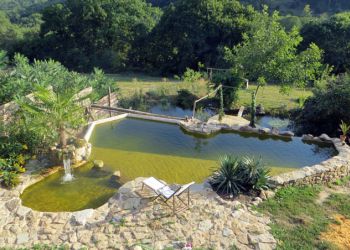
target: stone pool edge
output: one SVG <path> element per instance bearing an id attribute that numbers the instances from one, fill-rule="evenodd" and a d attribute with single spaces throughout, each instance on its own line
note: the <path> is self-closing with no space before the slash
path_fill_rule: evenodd
<path id="1" fill-rule="evenodd" d="M 72 212 L 41 212 L 22 205 L 21 194 L 26 188 L 40 181 L 59 170 L 59 168 L 55 168 L 44 175 L 33 175 L 29 172 L 21 176 L 21 184 L 14 189 L 0 189 L 0 214 L 8 216 L 0 216 L 0 225 L 7 225 L 5 231 L 8 234 L 14 230 L 16 231 L 15 238 L 11 237 L 11 242 L 8 241 L 9 238 L 5 235 L 0 235 L 0 246 L 5 246 L 9 244 L 24 245 L 35 242 L 45 242 L 50 243 L 49 232 L 52 229 L 45 229 L 45 225 L 41 231 L 32 230 L 26 233 L 21 233 L 20 224 L 21 220 L 28 224 L 33 220 L 45 220 L 45 218 L 57 218 L 52 223 L 55 225 L 63 224 L 68 225 L 74 224 L 77 228 L 84 227 L 87 222 L 88 227 L 91 222 L 100 223 L 100 221 L 105 219 L 110 212 L 110 206 L 123 191 L 119 190 L 103 205 L 95 209 L 88 209 Z M 328 141 L 334 145 L 339 154 L 316 165 L 304 167 L 295 171 L 278 175 L 271 178 L 271 182 L 276 189 L 283 186 L 328 183 L 349 175 L 350 171 L 350 147 L 342 144 L 340 140 L 336 138 L 323 137 L 323 138 L 308 136 L 303 137 L 303 141 Z M 84 137 L 89 140 L 96 125 L 129 117 L 149 120 L 149 116 L 123 114 L 113 117 L 93 122 L 89 124 Z M 181 124 L 177 120 L 154 117 L 151 120 L 172 123 Z M 230 203 L 226 202 L 228 206 L 234 207 L 234 202 Z M 129 186 L 133 181 L 124 184 Z M 86 162 L 81 162 L 77 167 L 82 165 Z M 205 181 L 198 185 L 205 185 Z M 19 217 L 20 221 L 16 222 Z"/>
<path id="2" fill-rule="evenodd" d="M 328 183 L 349 175 L 350 173 L 350 147 L 341 143 L 340 139 L 323 136 L 322 139 L 308 135 L 307 137 L 303 137 L 304 141 L 315 142 L 327 142 L 332 143 L 338 152 L 338 155 L 328 159 L 318 164 L 310 166 L 306 166 L 294 171 L 277 175 L 270 178 L 270 182 L 273 188 L 277 188 L 285 186 L 296 185 L 303 185 Z M 89 123 L 83 137 L 88 143 L 96 125 L 106 123 L 123 119 L 128 117 L 176 124 L 182 127 L 183 122 L 179 120 L 159 117 L 152 117 L 144 115 L 134 114 L 122 114 L 113 117 L 102 119 Z M 56 168 L 43 175 L 33 175 L 30 173 L 26 173 L 21 176 L 21 184 L 14 189 L 5 189 L 0 190 L 0 197 L 7 196 L 3 194 L 7 192 L 12 194 L 11 196 L 20 198 L 20 206 L 26 209 L 32 209 L 22 205 L 20 197 L 24 190 L 30 186 L 57 172 L 60 168 Z M 242 131 L 235 125 L 230 131 Z M 229 128 L 225 125 L 218 131 L 223 130 L 228 131 Z M 78 167 L 84 165 L 87 161 L 83 161 L 75 166 Z M 77 213 L 91 209 L 84 210 L 73 212 L 62 212 L 65 213 Z M 93 211 L 100 208 L 92 209 Z M 220 125 L 216 125 L 217 128 Z"/>
<path id="3" fill-rule="evenodd" d="M 333 144 L 338 153 L 339 154 L 320 163 L 310 166 L 305 166 L 297 170 L 290 172 L 277 175 L 270 178 L 270 182 L 273 188 L 292 185 L 298 185 L 319 184 L 328 183 L 344 177 L 350 175 L 350 147 L 343 143 L 337 138 L 330 138 L 325 134 L 323 134 L 319 137 L 314 137 L 311 135 L 304 135 L 301 139 L 305 142 L 323 142 Z M 272 130 L 267 128 L 252 128 L 245 125 L 241 126 L 237 125 L 233 126 L 229 126 L 224 124 L 203 124 L 203 126 L 198 126 L 198 123 L 193 123 L 175 119 L 128 113 L 92 122 L 89 126 L 84 138 L 88 142 L 96 125 L 126 118 L 128 117 L 176 124 L 187 131 L 193 133 L 198 133 L 204 135 L 208 135 L 222 131 L 245 132 L 249 132 L 255 134 L 262 134 L 272 136 L 284 137 L 291 138 L 295 135 L 289 131 L 284 131 L 274 134 Z"/>

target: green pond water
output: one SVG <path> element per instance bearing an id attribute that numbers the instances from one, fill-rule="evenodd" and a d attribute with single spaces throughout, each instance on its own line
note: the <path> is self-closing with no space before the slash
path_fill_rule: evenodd
<path id="1" fill-rule="evenodd" d="M 141 176 L 154 176 L 170 183 L 186 183 L 192 181 L 201 182 L 211 174 L 217 167 L 219 157 L 224 154 L 231 154 L 239 156 L 251 156 L 260 157 L 272 170 L 272 174 L 288 171 L 294 168 L 315 164 L 333 156 L 336 152 L 334 148 L 323 144 L 311 144 L 303 143 L 300 138 L 284 139 L 238 133 L 221 133 L 208 137 L 195 136 L 184 132 L 179 126 L 170 124 L 134 119 L 125 119 L 120 121 L 103 124 L 96 126 L 90 141 L 93 145 L 92 155 L 91 159 L 103 160 L 105 165 L 102 170 L 95 170 L 91 163 L 73 170 L 75 180 L 67 183 L 62 183 L 63 171 L 59 172 L 27 188 L 22 195 L 23 204 L 36 210 L 43 211 L 74 211 L 89 208 L 95 208 L 104 204 L 117 190 L 119 186 L 128 181 Z M 118 183 L 110 178 L 115 170 L 120 170 L 122 177 Z"/>

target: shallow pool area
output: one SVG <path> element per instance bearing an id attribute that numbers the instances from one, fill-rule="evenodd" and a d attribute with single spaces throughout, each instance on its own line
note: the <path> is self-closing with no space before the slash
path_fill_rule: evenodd
<path id="1" fill-rule="evenodd" d="M 36 210 L 43 211 L 74 211 L 89 208 L 95 208 L 105 203 L 117 190 L 121 184 L 141 176 L 154 176 L 164 180 L 169 183 L 184 183 L 192 181 L 200 182 L 206 179 L 218 166 L 218 159 L 225 154 L 232 154 L 239 157 L 244 156 L 261 157 L 268 167 L 272 167 L 272 174 L 288 171 L 308 165 L 316 164 L 335 155 L 337 151 L 329 144 L 311 144 L 305 143 L 299 138 L 288 138 L 261 136 L 242 133 L 220 133 L 207 137 L 190 134 L 183 131 L 178 125 L 128 118 L 123 120 L 97 125 L 90 140 L 93 146 L 91 159 L 102 160 L 105 166 L 99 170 L 92 168 L 92 164 L 88 164 L 73 171 L 76 180 L 62 184 L 63 171 L 56 173 L 26 189 L 22 195 L 23 204 Z M 121 173 L 121 179 L 117 182 L 110 177 L 118 169 Z"/>

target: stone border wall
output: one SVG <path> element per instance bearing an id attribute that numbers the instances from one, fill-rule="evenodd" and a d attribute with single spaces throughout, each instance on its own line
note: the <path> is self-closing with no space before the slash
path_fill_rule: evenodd
<path id="1" fill-rule="evenodd" d="M 345 144 L 341 143 L 340 139 L 336 138 L 330 138 L 325 134 L 323 134 L 319 137 L 314 137 L 311 135 L 305 135 L 301 138 L 305 142 L 317 143 L 318 142 L 333 144 L 338 152 L 338 155 L 312 166 L 306 166 L 295 171 L 278 175 L 271 178 L 270 181 L 273 187 L 277 187 L 293 185 L 299 185 L 318 184 L 329 183 L 346 176 L 350 175 L 350 147 Z M 295 135 L 289 131 L 284 131 L 276 133 L 273 130 L 265 128 L 252 128 L 248 126 L 231 126 L 220 124 L 210 124 L 187 121 L 189 122 L 157 117 L 152 117 L 144 115 L 134 114 L 125 114 L 90 123 L 89 129 L 84 138 L 89 140 L 95 125 L 104 123 L 129 117 L 134 118 L 177 124 L 188 132 L 208 135 L 222 131 L 249 132 L 255 134 L 259 134 L 291 138 Z"/>
<path id="2" fill-rule="evenodd" d="M 259 135 L 266 135 L 284 137 L 293 137 L 294 133 L 290 131 L 280 131 L 276 129 L 272 129 L 260 127 L 253 128 L 248 125 L 236 125 L 230 126 L 226 124 L 206 123 L 200 121 L 196 119 L 191 119 L 187 121 L 182 121 L 179 123 L 182 128 L 189 132 L 193 133 L 197 133 L 203 135 L 209 135 L 217 133 L 221 131 L 247 132 Z"/>
<path id="3" fill-rule="evenodd" d="M 331 183 L 337 180 L 350 175 L 350 147 L 347 145 L 342 143 L 339 139 L 335 138 L 331 138 L 327 141 L 332 143 L 335 147 L 339 154 L 333 157 L 318 164 L 311 166 L 306 166 L 295 171 L 278 175 L 271 178 L 271 182 L 274 187 L 289 186 L 298 186 L 303 185 L 322 184 Z M 318 138 L 313 141 L 315 142 L 319 142 Z"/>
<path id="4" fill-rule="evenodd" d="M 306 135 L 302 139 L 309 142 L 327 142 L 333 144 L 339 153 L 338 155 L 313 166 L 307 166 L 292 172 L 281 174 L 270 179 L 271 184 L 276 188 L 284 186 L 328 183 L 349 175 L 350 175 L 350 147 L 341 143 L 340 139 L 334 138 L 330 138 L 325 135 L 318 137 L 313 137 L 310 135 Z M 90 123 L 83 138 L 88 142 L 96 125 L 123 119 L 128 117 L 155 121 L 176 124 L 182 127 L 183 121 L 158 117 L 152 117 L 143 115 L 131 114 L 124 114 L 96 121 Z M 31 173 L 25 173 L 22 177 L 22 184 L 12 191 L 17 192 L 18 198 L 25 188 L 40 181 L 51 174 L 58 172 L 55 170 L 48 173 L 43 176 L 37 175 L 32 176 Z M 216 131 L 217 132 L 221 130 L 228 129 L 221 126 L 220 130 Z M 235 130 L 234 128 L 230 130 L 243 132 L 241 130 Z M 84 164 L 79 164 L 80 166 Z"/>

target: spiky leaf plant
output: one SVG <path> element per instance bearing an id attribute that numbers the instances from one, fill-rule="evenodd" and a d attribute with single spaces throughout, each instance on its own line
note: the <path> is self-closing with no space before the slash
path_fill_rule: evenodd
<path id="1" fill-rule="evenodd" d="M 224 155 L 220 160 L 220 165 L 219 169 L 215 171 L 210 179 L 210 183 L 214 190 L 223 195 L 235 195 L 252 190 L 261 191 L 259 190 L 267 189 L 268 187 L 269 170 L 265 168 L 260 159 L 258 160 L 249 157 L 239 158 L 229 155 Z"/>

